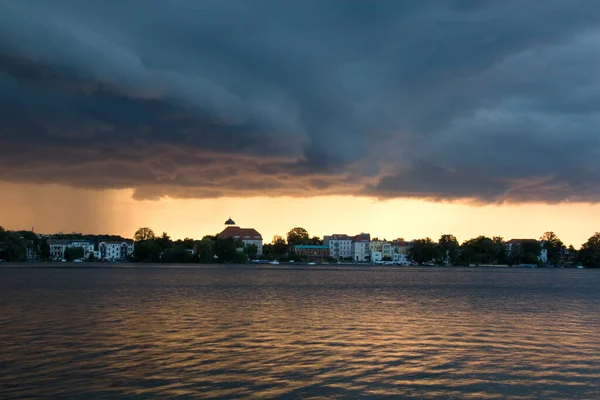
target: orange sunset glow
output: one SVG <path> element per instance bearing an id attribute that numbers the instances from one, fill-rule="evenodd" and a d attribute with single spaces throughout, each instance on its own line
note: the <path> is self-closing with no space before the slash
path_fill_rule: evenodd
<path id="1" fill-rule="evenodd" d="M 225 220 L 231 215 L 240 226 L 255 227 L 268 244 L 274 235 L 284 235 L 293 227 L 300 226 L 317 236 L 338 233 L 355 234 L 368 231 L 372 236 L 391 240 L 401 237 L 407 240 L 426 237 L 438 238 L 442 234 L 453 233 L 461 242 L 479 235 L 501 236 L 508 240 L 512 238 L 539 238 L 545 231 L 554 230 L 566 244 L 578 247 L 600 226 L 600 205 L 580 204 L 565 204 L 551 205 L 539 204 L 471 205 L 459 202 L 434 202 L 412 199 L 377 200 L 372 198 L 343 196 L 303 198 L 269 197 L 201 199 L 170 199 L 138 201 L 133 199 L 131 190 L 92 191 L 58 186 L 41 186 L 1 184 L 0 189 L 4 195 L 0 199 L 0 218 L 8 229 L 29 229 L 33 226 L 38 233 L 56 232 L 105 233 L 132 237 L 137 228 L 147 226 L 158 232 L 167 232 L 173 239 L 198 238 L 221 231 Z"/>

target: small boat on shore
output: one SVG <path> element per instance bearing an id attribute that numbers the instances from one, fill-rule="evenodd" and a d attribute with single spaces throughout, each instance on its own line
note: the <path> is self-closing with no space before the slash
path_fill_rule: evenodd
<path id="1" fill-rule="evenodd" d="M 274 265 L 278 265 L 281 264 L 277 261 L 270 261 L 269 264 Z"/>

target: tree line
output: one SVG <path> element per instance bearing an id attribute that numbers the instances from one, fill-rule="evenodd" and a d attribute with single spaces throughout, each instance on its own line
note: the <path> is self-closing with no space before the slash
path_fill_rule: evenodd
<path id="1" fill-rule="evenodd" d="M 505 265 L 540 264 L 539 256 L 542 249 L 546 250 L 549 265 L 571 265 L 580 264 L 590 267 L 600 267 L 600 233 L 595 233 L 577 250 L 572 246 L 566 247 L 560 238 L 553 232 L 545 232 L 539 240 L 527 239 L 514 243 L 509 252 L 503 238 L 480 236 L 467 240 L 460 244 L 454 235 L 448 234 L 442 235 L 437 242 L 430 238 L 418 239 L 411 242 L 408 251 L 408 258 L 417 263 L 432 263 L 443 265 L 501 264 Z M 256 245 L 246 246 L 239 240 L 231 238 L 219 238 L 218 234 L 205 236 L 200 240 L 188 238 L 173 241 L 167 233 L 157 235 L 149 228 L 140 228 L 135 232 L 134 239 L 136 243 L 131 261 L 142 262 L 187 263 L 213 263 L 217 262 L 242 263 L 258 257 Z M 26 261 L 28 251 L 37 255 L 41 261 L 50 260 L 50 249 L 46 239 L 30 231 L 10 231 L 0 227 L 0 260 L 13 261 Z M 296 226 L 288 232 L 285 237 L 275 236 L 270 243 L 264 244 L 261 258 L 285 261 L 294 260 L 302 260 L 290 250 L 297 245 L 323 245 L 323 240 L 316 236 L 310 236 L 306 229 Z M 111 235 L 99 235 L 65 234 L 54 234 L 51 239 L 86 240 L 96 244 L 102 241 L 125 241 L 121 236 Z M 68 249 L 64 256 L 69 260 L 80 258 L 82 249 Z"/>
<path id="2" fill-rule="evenodd" d="M 51 259 L 50 248 L 48 241 L 50 239 L 80 240 L 92 243 L 97 247 L 98 243 L 105 241 L 122 241 L 127 240 L 120 236 L 104 234 L 95 235 L 75 233 L 67 234 L 59 233 L 51 235 L 51 237 L 42 237 L 31 231 L 15 231 L 7 230 L 0 226 L 0 260 L 18 262 L 26 261 L 28 253 L 35 256 L 35 258 L 41 261 L 47 261 Z M 84 257 L 84 248 L 69 248 L 65 250 L 64 258 L 69 261 Z"/>
<path id="3" fill-rule="evenodd" d="M 600 233 L 596 233 L 591 237 L 577 251 L 572 245 L 567 247 L 555 233 L 550 231 L 543 234 L 539 240 L 531 239 L 525 239 L 516 241 L 508 248 L 502 237 L 492 237 L 480 236 L 467 240 L 460 245 L 455 236 L 448 234 L 444 235 L 436 242 L 430 238 L 418 239 L 412 242 L 409 251 L 410 259 L 418 263 L 426 263 L 458 265 L 473 265 L 490 264 L 503 265 L 542 264 L 541 255 L 543 248 L 546 252 L 548 265 L 558 266 L 582 264 L 591 267 L 600 267 Z"/>
<path id="4" fill-rule="evenodd" d="M 135 244 L 133 257 L 132 261 L 142 262 L 197 263 L 241 263 L 258 258 L 258 249 L 256 245 L 244 246 L 243 241 L 232 238 L 220 238 L 218 234 L 204 236 L 201 240 L 187 239 L 173 241 L 165 231 L 158 237 L 151 228 L 145 227 L 137 230 L 134 236 Z M 300 261 L 299 257 L 289 251 L 292 246 L 302 244 L 322 244 L 323 242 L 319 237 L 310 237 L 306 229 L 297 227 L 289 231 L 285 239 L 280 236 L 275 236 L 271 243 L 264 244 L 262 257 L 268 259 L 277 259 L 281 261 L 295 260 Z"/>

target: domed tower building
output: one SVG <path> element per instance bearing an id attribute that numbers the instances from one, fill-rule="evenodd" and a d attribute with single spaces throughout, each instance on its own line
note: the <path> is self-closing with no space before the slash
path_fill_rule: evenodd
<path id="1" fill-rule="evenodd" d="M 242 228 L 238 227 L 234 221 L 230 217 L 225 223 L 225 228 L 218 236 L 218 238 L 233 238 L 242 241 L 245 247 L 252 245 L 256 245 L 257 249 L 257 255 L 263 255 L 263 250 L 262 237 L 260 233 L 253 228 Z"/>
<path id="2" fill-rule="evenodd" d="M 227 227 L 231 226 L 235 226 L 236 225 L 234 221 L 233 221 L 230 216 L 230 218 L 225 222 L 225 226 Z"/>

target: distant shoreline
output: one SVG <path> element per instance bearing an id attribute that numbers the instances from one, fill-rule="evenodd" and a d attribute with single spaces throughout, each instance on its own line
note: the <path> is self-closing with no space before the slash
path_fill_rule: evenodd
<path id="1" fill-rule="evenodd" d="M 578 269 L 575 267 L 559 267 L 533 266 L 486 265 L 432 266 L 419 265 L 415 266 L 370 264 L 340 263 L 325 263 L 313 265 L 306 263 L 297 262 L 293 263 L 281 263 L 276 265 L 265 263 L 244 263 L 240 264 L 232 263 L 213 263 L 209 264 L 197 263 L 152 263 L 130 262 L 84 262 L 80 263 L 68 262 L 0 262 L 0 268 L 15 268 L 82 269 L 99 269 L 104 268 L 108 269 L 123 268 L 131 269 L 133 268 L 182 267 L 193 268 L 212 267 L 233 267 L 253 269 L 284 269 L 297 267 L 301 267 L 305 269 L 315 269 L 342 267 L 389 269 L 421 269 L 425 270 L 442 269 L 446 270 L 451 269 L 561 269 Z"/>

